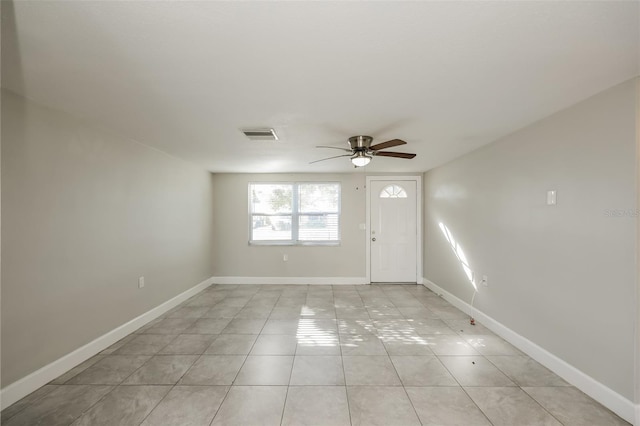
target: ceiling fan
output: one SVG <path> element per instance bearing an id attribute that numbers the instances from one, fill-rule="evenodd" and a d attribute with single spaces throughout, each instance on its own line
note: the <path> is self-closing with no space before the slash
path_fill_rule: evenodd
<path id="1" fill-rule="evenodd" d="M 381 151 L 384 149 L 407 144 L 404 140 L 394 139 L 372 145 L 373 138 L 369 136 L 361 135 L 349 137 L 348 141 L 350 148 L 331 146 L 317 146 L 317 148 L 323 148 L 338 149 L 349 153 L 347 154 L 339 155 L 310 162 L 310 164 L 335 158 L 344 157 L 350 157 L 352 164 L 356 167 L 362 167 L 367 165 L 374 156 L 394 157 L 396 158 L 411 159 L 417 155 L 415 154 L 389 151 Z"/>

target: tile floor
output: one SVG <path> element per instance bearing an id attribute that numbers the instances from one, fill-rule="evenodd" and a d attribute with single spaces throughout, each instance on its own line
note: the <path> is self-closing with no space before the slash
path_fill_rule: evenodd
<path id="1" fill-rule="evenodd" d="M 424 287 L 413 285 L 335 286 L 304 286 L 282 285 L 247 286 L 215 285 L 1 412 L 5 426 L 26 425 L 387 425 L 623 425 L 627 423 L 482 326 L 470 326 L 467 316 Z"/>

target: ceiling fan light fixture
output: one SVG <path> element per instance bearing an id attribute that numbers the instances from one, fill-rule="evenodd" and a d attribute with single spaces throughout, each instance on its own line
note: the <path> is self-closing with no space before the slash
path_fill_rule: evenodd
<path id="1" fill-rule="evenodd" d="M 368 165 L 371 160 L 372 156 L 368 155 L 363 151 L 358 151 L 355 155 L 351 157 L 351 161 L 354 166 L 357 167 L 363 167 L 367 165 Z"/>

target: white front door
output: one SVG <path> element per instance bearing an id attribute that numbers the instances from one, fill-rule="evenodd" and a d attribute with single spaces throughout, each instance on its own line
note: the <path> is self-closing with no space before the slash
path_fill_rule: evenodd
<path id="1" fill-rule="evenodd" d="M 417 213 L 416 180 L 411 180 L 374 180 L 369 183 L 370 215 L 370 233 L 369 237 L 370 251 L 371 282 L 417 282 Z"/>

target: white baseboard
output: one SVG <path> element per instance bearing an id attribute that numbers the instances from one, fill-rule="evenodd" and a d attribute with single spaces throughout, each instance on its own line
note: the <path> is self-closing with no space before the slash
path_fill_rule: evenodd
<path id="1" fill-rule="evenodd" d="M 633 424 L 635 416 L 635 424 L 640 426 L 640 406 L 634 403 L 543 348 L 473 307 L 469 304 L 443 289 L 424 277 L 423 285 L 442 297 L 457 308 L 470 315 L 501 337 L 570 383 L 627 421 Z"/>
<path id="2" fill-rule="evenodd" d="M 368 284 L 365 277 L 247 277 L 228 276 L 224 277 L 213 277 L 213 284 L 220 284 L 284 284 L 323 285 L 355 285 Z"/>
<path id="3" fill-rule="evenodd" d="M 109 332 L 101 336 L 81 347 L 0 390 L 1 409 L 4 409 L 88 359 L 97 354 L 156 318 L 213 284 L 213 278 L 209 278 L 184 292 Z"/>

